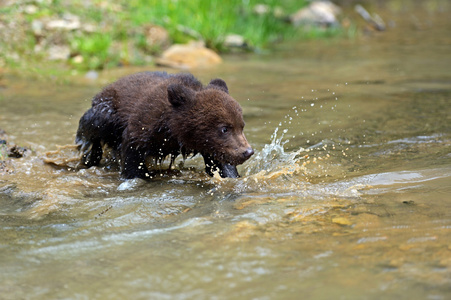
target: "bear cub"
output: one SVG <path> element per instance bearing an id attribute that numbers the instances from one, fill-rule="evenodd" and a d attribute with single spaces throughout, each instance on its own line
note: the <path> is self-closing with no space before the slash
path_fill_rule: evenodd
<path id="1" fill-rule="evenodd" d="M 243 133 L 244 123 L 241 106 L 229 94 L 227 84 L 222 79 L 213 79 L 206 87 L 191 74 L 168 74 L 164 72 L 143 72 L 124 77 L 107 86 L 93 98 L 91 108 L 81 117 L 75 141 L 81 153 L 81 164 L 86 167 L 98 165 L 102 158 L 104 146 L 112 148 L 116 154 L 121 166 L 121 174 L 125 179 L 140 178 L 149 178 L 155 174 L 146 167 L 146 158 L 151 157 L 159 162 L 170 155 L 171 164 L 180 153 L 185 157 L 189 155 L 201 154 L 204 159 L 207 172 L 211 177 L 216 170 L 223 177 L 239 177 L 236 166 L 244 162 L 252 156 L 254 152 Z"/>

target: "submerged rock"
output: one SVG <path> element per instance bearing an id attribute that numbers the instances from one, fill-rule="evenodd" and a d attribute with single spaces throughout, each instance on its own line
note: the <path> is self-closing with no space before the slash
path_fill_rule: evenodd
<path id="1" fill-rule="evenodd" d="M 20 158 L 24 156 L 29 152 L 29 148 L 22 147 L 15 145 L 11 145 L 8 141 L 8 137 L 4 130 L 0 129 L 0 174 L 5 173 L 10 173 L 14 172 L 14 169 L 9 162 L 11 158 Z"/>
<path id="2" fill-rule="evenodd" d="M 206 67 L 216 65 L 222 62 L 222 60 L 220 56 L 212 50 L 205 47 L 203 42 L 194 42 L 194 41 L 187 44 L 175 44 L 170 47 L 165 51 L 163 53 L 161 57 L 156 60 L 156 63 L 159 65 L 176 68 L 186 69 Z"/>
<path id="3" fill-rule="evenodd" d="M 16 158 L 20 158 L 24 156 L 25 156 L 25 154 L 28 149 L 24 147 L 16 146 L 18 145 L 12 145 L 8 150 L 8 157 Z"/>
<path id="4" fill-rule="evenodd" d="M 338 24 L 337 16 L 341 13 L 341 8 L 329 1 L 314 1 L 308 6 L 300 10 L 293 14 L 289 17 L 290 21 L 294 26 L 298 26 L 308 24 L 321 25 L 332 26 Z"/>
<path id="5" fill-rule="evenodd" d="M 332 221 L 333 223 L 343 226 L 348 226 L 352 225 L 352 223 L 349 219 L 342 217 L 335 217 L 337 218 L 333 218 Z"/>

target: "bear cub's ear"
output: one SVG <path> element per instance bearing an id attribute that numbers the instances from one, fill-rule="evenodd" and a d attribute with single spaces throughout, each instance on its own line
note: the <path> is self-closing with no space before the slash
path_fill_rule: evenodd
<path id="1" fill-rule="evenodd" d="M 171 104 L 175 107 L 179 107 L 194 101 L 195 96 L 195 92 L 189 88 L 179 84 L 172 84 L 167 87 L 168 94 L 168 99 Z"/>
<path id="2" fill-rule="evenodd" d="M 215 88 L 223 91 L 228 94 L 229 93 L 228 88 L 224 80 L 218 78 L 210 81 L 209 86 L 208 84 L 207 88 Z"/>

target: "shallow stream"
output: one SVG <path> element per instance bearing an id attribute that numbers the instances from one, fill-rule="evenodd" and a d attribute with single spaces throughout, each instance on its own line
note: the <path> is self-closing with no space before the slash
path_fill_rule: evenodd
<path id="1" fill-rule="evenodd" d="M 32 149 L 26 157 L 8 160 L 0 179 L 0 299 L 389 299 L 451 299 L 451 22 L 449 5 L 445 1 L 434 7 L 409 7 L 406 12 L 392 7 L 380 13 L 391 24 L 386 32 L 374 32 L 355 39 L 338 39 L 281 44 L 275 52 L 257 55 L 230 55 L 220 67 L 192 72 L 205 83 L 217 76 L 228 82 L 230 94 L 242 104 L 246 123 L 245 134 L 257 153 L 238 169 L 243 177 L 236 179 L 215 179 L 204 175 L 202 158 L 188 159 L 178 172 L 165 172 L 153 181 L 122 181 L 116 168 L 94 168 L 76 171 L 43 163 L 50 156 L 60 161 L 73 155 L 71 147 L 52 155 L 59 145 L 72 145 L 80 116 L 90 106 L 90 99 L 102 86 L 120 76 L 145 69 L 124 69 L 103 73 L 94 81 L 76 79 L 72 82 L 28 80 L 11 75 L 2 76 L 0 91 L 0 126 L 8 135 L 8 141 Z"/>

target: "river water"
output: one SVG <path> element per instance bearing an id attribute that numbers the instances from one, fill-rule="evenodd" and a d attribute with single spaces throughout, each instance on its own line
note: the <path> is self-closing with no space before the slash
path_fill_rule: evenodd
<path id="1" fill-rule="evenodd" d="M 389 6 L 380 12 L 390 25 L 386 32 L 376 32 L 349 39 L 334 39 L 281 44 L 273 53 L 226 56 L 224 65 L 210 69 L 192 71 L 204 82 L 219 76 L 227 82 L 231 93 L 242 105 L 246 123 L 245 134 L 257 153 L 238 169 L 243 176 L 238 179 L 211 179 L 204 174 L 202 158 L 188 159 L 178 172 L 167 172 L 150 182 L 121 180 L 115 166 L 75 171 L 70 168 L 73 149 L 56 147 L 72 144 L 80 117 L 90 104 L 90 99 L 102 86 L 120 76 L 144 69 L 123 69 L 102 73 L 98 80 L 25 79 L 12 75 L 3 75 L 0 93 L 0 127 L 7 132 L 9 142 L 31 148 L 26 157 L 8 160 L 0 178 L 0 299 L 392 299 L 451 299 L 451 34 L 450 8 L 447 2 L 427 1 L 428 5 L 399 8 Z M 57 167 L 44 163 L 50 159 L 64 167 Z"/>

